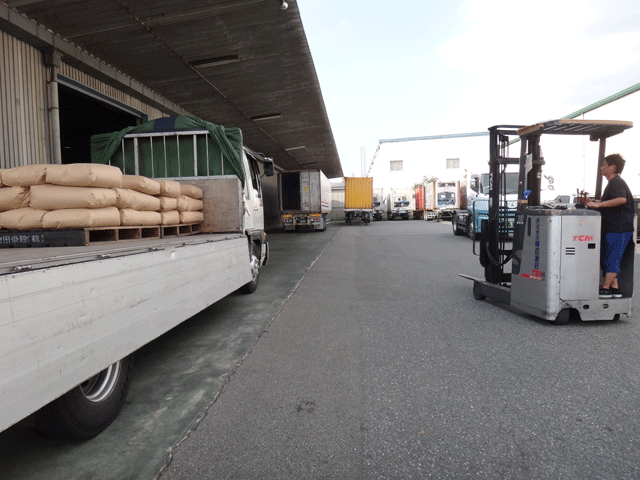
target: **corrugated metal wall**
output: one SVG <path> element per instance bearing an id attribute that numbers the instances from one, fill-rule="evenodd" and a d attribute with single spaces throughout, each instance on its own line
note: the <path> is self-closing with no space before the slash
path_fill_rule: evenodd
<path id="1" fill-rule="evenodd" d="M 22 165 L 51 162 L 51 149 L 49 139 L 48 91 L 47 80 L 49 76 L 48 70 L 43 63 L 43 56 L 41 51 L 1 31 L 0 34 L 0 168 L 9 168 Z M 149 119 L 155 119 L 166 115 L 161 111 L 62 62 L 59 73 L 79 83 L 148 115 Z"/>
<path id="2" fill-rule="evenodd" d="M 150 120 L 165 116 L 162 111 L 152 107 L 137 99 L 121 91 L 116 88 L 106 84 L 83 72 L 82 72 L 67 64 L 62 61 L 60 68 L 60 74 L 65 76 L 82 84 L 87 87 L 116 100 L 148 115 Z"/>
<path id="3" fill-rule="evenodd" d="M 21 165 L 49 162 L 48 121 L 47 110 L 48 106 L 46 80 L 47 76 L 40 51 L 5 33 L 0 31 L 0 168 L 9 168 Z"/>

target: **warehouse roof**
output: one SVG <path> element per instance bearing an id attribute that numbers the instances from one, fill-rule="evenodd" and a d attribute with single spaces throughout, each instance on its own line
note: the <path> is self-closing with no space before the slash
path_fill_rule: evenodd
<path id="1" fill-rule="evenodd" d="M 160 105 L 176 114 L 189 113 L 216 124 L 241 128 L 248 146 L 274 158 L 276 165 L 286 170 L 321 168 L 329 178 L 343 176 L 340 161 L 296 1 L 289 0 L 287 9 L 281 9 L 282 0 L 111 0 L 5 0 L 0 6 L 0 28 L 36 47 L 53 46 L 63 54 L 63 60 L 108 82 L 126 86 L 133 95 L 154 99 Z"/>

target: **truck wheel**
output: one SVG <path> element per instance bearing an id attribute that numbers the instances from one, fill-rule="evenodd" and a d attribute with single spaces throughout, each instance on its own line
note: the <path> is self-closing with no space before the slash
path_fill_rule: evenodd
<path id="1" fill-rule="evenodd" d="M 468 234 L 469 238 L 475 241 L 476 240 L 480 237 L 475 233 L 475 227 L 472 221 L 469 225 Z"/>
<path id="2" fill-rule="evenodd" d="M 36 412 L 35 417 L 36 428 L 46 435 L 63 438 L 89 439 L 97 435 L 109 426 L 118 415 L 128 392 L 133 364 L 133 353 L 123 359 L 118 361 Z"/>
<path id="3" fill-rule="evenodd" d="M 250 267 L 252 275 L 252 280 L 243 286 L 241 288 L 241 292 L 246 294 L 250 294 L 256 291 L 258 286 L 260 265 L 260 261 L 257 250 L 258 247 L 254 243 L 252 250 L 250 260 Z"/>
<path id="4" fill-rule="evenodd" d="M 459 236 L 463 234 L 462 230 L 461 230 L 459 225 L 457 216 L 455 214 L 452 219 L 452 225 L 453 233 L 455 236 Z"/>

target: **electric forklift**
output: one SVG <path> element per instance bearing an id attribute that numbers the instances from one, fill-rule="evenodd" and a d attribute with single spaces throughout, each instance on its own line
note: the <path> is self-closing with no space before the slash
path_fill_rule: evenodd
<path id="1" fill-rule="evenodd" d="M 473 288 L 474 298 L 481 300 L 488 298 L 508 304 L 523 312 L 563 325 L 572 319 L 585 321 L 629 319 L 632 314 L 635 246 L 636 234 L 624 252 L 618 281 L 623 298 L 599 299 L 599 287 L 602 276 L 600 269 L 601 217 L 598 211 L 585 208 L 585 203 L 578 203 L 572 208 L 555 208 L 541 204 L 542 167 L 545 163 L 540 145 L 541 135 L 588 135 L 591 141 L 599 142 L 598 165 L 594 198 L 600 199 L 602 191 L 602 177 L 600 169 L 604 161 L 607 138 L 621 133 L 633 126 L 632 122 L 559 119 L 522 127 L 503 125 L 490 128 L 490 182 L 489 219 L 483 220 L 479 250 L 480 263 L 484 269 L 484 280 L 461 275 L 474 281 Z M 509 219 L 505 214 L 504 178 L 507 166 L 517 164 L 519 168 L 518 203 L 512 239 L 509 235 Z M 521 143 L 520 158 L 508 157 L 508 147 L 519 137 Z"/>

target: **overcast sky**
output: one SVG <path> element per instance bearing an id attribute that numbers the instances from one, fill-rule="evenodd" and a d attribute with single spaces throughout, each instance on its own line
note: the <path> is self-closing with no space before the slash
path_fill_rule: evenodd
<path id="1" fill-rule="evenodd" d="M 398 2 L 375 0 L 297 0 L 336 143 L 345 175 L 360 175 L 359 152 L 363 146 L 369 163 L 380 139 L 483 131 L 495 124 L 528 124 L 561 117 L 640 82 L 640 0 L 538 0 L 534 2 L 516 2 L 509 0 L 407 0 Z"/>

